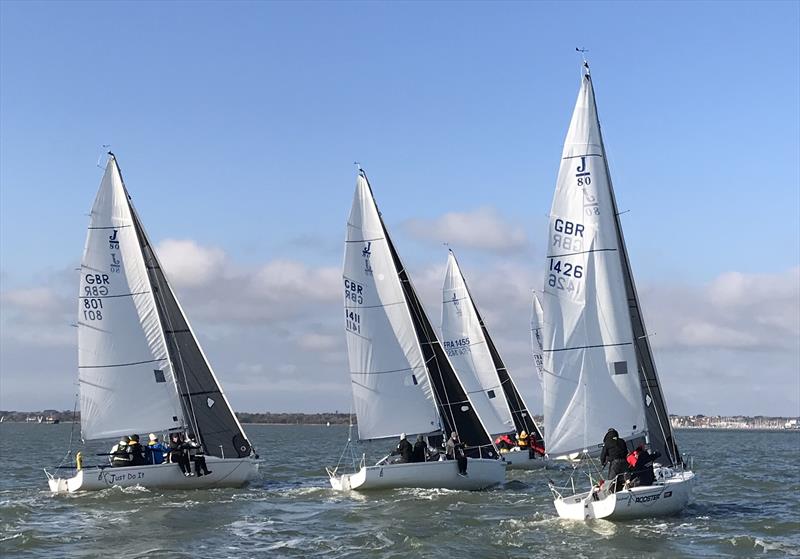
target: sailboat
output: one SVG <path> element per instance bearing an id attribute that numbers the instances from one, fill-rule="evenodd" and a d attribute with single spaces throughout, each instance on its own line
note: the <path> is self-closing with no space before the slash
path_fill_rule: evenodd
<path id="1" fill-rule="evenodd" d="M 592 80 L 588 64 L 584 63 L 581 85 L 564 146 L 549 222 L 547 264 L 542 302 L 545 436 L 549 456 L 577 458 L 589 468 L 600 450 L 608 428 L 615 428 L 631 449 L 646 440 L 652 451 L 660 453 L 655 470 L 657 480 L 655 485 L 629 488 L 614 492 L 614 483 L 589 475 L 590 489 L 577 491 L 574 480 L 566 487 L 551 486 L 558 515 L 565 518 L 580 519 L 602 518 L 613 519 L 671 515 L 683 510 L 690 498 L 695 475 L 686 468 L 676 446 L 643 317 L 624 240 L 599 123 Z"/>
<path id="2" fill-rule="evenodd" d="M 478 310 L 453 251 L 450 248 L 443 287 L 442 318 L 441 326 L 444 348 L 485 426 L 492 437 L 504 434 L 526 432 L 531 449 L 521 451 L 517 448 L 501 454 L 510 469 L 535 469 L 547 465 L 542 457 L 543 445 L 543 438 L 498 351 Z"/>
<path id="3" fill-rule="evenodd" d="M 504 482 L 505 467 L 470 398 L 458 378 L 427 316 L 389 235 L 376 204 L 365 172 L 359 168 L 353 204 L 348 221 L 343 274 L 345 326 L 355 413 L 359 440 L 394 439 L 405 433 L 426 436 L 429 445 L 433 447 L 454 431 L 466 446 L 467 476 L 460 475 L 455 461 L 444 460 L 444 456 L 422 462 L 392 463 L 384 459 L 373 465 L 366 465 L 364 457 L 354 473 L 339 473 L 339 466 L 328 470 L 331 486 L 337 490 L 363 490 L 407 487 L 481 490 Z"/>
<path id="4" fill-rule="evenodd" d="M 78 358 L 82 439 L 87 440 L 110 440 L 135 433 L 192 433 L 202 448 L 211 474 L 198 477 L 184 475 L 176 463 L 120 467 L 99 466 L 83 467 L 77 463 L 73 477 L 59 477 L 46 471 L 51 491 L 61 493 L 138 485 L 150 488 L 201 488 L 242 486 L 257 473 L 254 451 L 225 396 L 168 281 L 126 189 L 115 156 L 110 152 L 104 175 L 92 209 L 81 267 L 78 313 Z"/>

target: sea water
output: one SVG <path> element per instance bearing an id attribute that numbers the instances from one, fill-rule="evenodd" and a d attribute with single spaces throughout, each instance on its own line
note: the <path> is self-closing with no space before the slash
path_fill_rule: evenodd
<path id="1" fill-rule="evenodd" d="M 347 427 L 244 425 L 261 458 L 259 477 L 245 488 L 180 491 L 111 488 L 97 492 L 51 495 L 42 468 L 56 466 L 68 449 L 70 434 L 77 440 L 79 430 L 70 424 L 0 424 L 0 433 L 0 556 L 5 557 L 192 557 L 215 558 L 232 557 L 472 558 L 535 557 L 567 558 L 782 557 L 800 556 L 800 432 L 774 432 L 691 430 L 676 433 L 682 451 L 694 456 L 694 468 L 697 475 L 693 502 L 679 516 L 618 522 L 603 521 L 579 522 L 558 519 L 547 484 L 549 478 L 563 484 L 569 474 L 552 470 L 510 472 L 505 487 L 481 492 L 407 489 L 362 493 L 337 493 L 330 488 L 324 467 L 336 465 L 348 436 Z M 108 459 L 94 454 L 108 451 L 107 445 L 83 445 L 76 440 L 72 451 L 83 450 L 86 464 L 100 463 Z M 395 445 L 392 441 L 361 446 L 369 462 L 383 456 Z"/>

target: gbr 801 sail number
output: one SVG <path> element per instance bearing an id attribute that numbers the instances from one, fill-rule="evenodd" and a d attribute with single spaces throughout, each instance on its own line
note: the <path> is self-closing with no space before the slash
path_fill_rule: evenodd
<path id="1" fill-rule="evenodd" d="M 102 297 L 108 296 L 109 274 L 87 273 L 84 277 L 85 284 L 84 289 L 84 294 L 81 298 L 81 309 L 83 312 L 84 319 L 94 321 L 99 320 L 103 320 L 103 302 Z"/>

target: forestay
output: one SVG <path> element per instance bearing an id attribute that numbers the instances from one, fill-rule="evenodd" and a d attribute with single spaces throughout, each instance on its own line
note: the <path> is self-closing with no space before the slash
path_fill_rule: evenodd
<path id="1" fill-rule="evenodd" d="M 423 355 L 389 246 L 387 237 L 365 175 L 359 172 L 353 203 L 348 222 L 343 275 L 345 324 L 352 388 L 360 440 L 397 436 L 401 433 L 429 433 L 441 429 Z"/>
<path id="2" fill-rule="evenodd" d="M 493 435 L 511 432 L 515 427 L 507 401 L 474 304 L 454 254 L 450 250 L 443 288 L 442 317 L 441 325 L 443 346 L 457 374 L 474 405 L 476 410 L 488 432 Z"/>
<path id="3" fill-rule="evenodd" d="M 548 452 L 555 456 L 590 450 L 600 444 L 607 429 L 614 426 L 625 439 L 644 433 L 646 426 L 621 259 L 614 206 L 607 171 L 591 80 L 587 72 L 583 80 L 565 142 L 550 218 L 543 308 L 547 323 L 544 333 L 544 357 L 545 429 Z"/>
<path id="4" fill-rule="evenodd" d="M 127 197 L 115 159 L 110 157 L 92 211 L 81 267 L 78 319 L 78 351 L 82 437 L 88 440 L 115 437 L 126 434 L 165 430 L 181 427 L 184 421 L 158 313 L 137 237 Z"/>

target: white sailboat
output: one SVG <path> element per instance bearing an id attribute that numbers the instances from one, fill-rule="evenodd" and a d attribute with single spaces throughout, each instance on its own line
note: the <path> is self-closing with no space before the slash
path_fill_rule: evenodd
<path id="1" fill-rule="evenodd" d="M 550 218 L 544 292 L 542 300 L 545 439 L 550 457 L 584 458 L 589 465 L 600 450 L 607 428 L 614 427 L 625 441 L 647 441 L 653 451 L 659 452 L 656 484 L 613 492 L 613 483 L 601 483 L 590 475 L 588 490 L 576 492 L 574 482 L 562 489 L 551 484 L 559 516 L 574 519 L 606 518 L 613 519 L 675 514 L 684 508 L 690 497 L 695 474 L 685 469 L 674 440 L 628 259 L 602 139 L 589 65 L 584 63 L 583 79 L 565 143 Z"/>
<path id="2" fill-rule="evenodd" d="M 77 468 L 72 477 L 59 477 L 46 471 L 51 491 L 59 493 L 138 485 L 153 488 L 199 488 L 241 486 L 256 474 L 257 466 L 253 450 L 230 406 L 170 286 L 130 199 L 114 155 L 110 155 L 92 211 L 82 262 L 78 310 L 78 351 L 81 419 L 81 435 L 84 440 L 106 440 L 132 434 L 192 432 L 204 451 L 211 474 L 199 477 L 183 475 L 178 464 L 167 464 L 120 467 L 98 466 Z"/>
<path id="3" fill-rule="evenodd" d="M 339 490 L 360 490 L 411 487 L 479 490 L 502 483 L 505 476 L 505 467 L 474 408 L 474 404 L 459 381 L 429 320 L 390 238 L 377 207 L 365 173 L 360 169 L 348 223 L 343 272 L 345 324 L 354 407 L 358 420 L 359 440 L 393 439 L 404 433 L 425 435 L 432 446 L 441 443 L 443 436 L 455 431 L 466 446 L 467 476 L 460 476 L 455 461 L 440 460 L 411 463 L 392 464 L 384 460 L 373 466 L 367 466 L 363 458 L 355 473 L 339 473 L 339 466 L 328 471 L 332 488 Z"/>
<path id="4" fill-rule="evenodd" d="M 441 328 L 444 348 L 460 379 L 475 405 L 475 409 L 492 437 L 504 434 L 526 432 L 531 449 L 521 450 L 517 447 L 501 454 L 510 469 L 534 469 L 544 467 L 546 463 L 542 456 L 543 438 L 522 397 L 499 354 L 473 299 L 453 251 L 450 249 L 443 287 L 442 315 Z"/>

